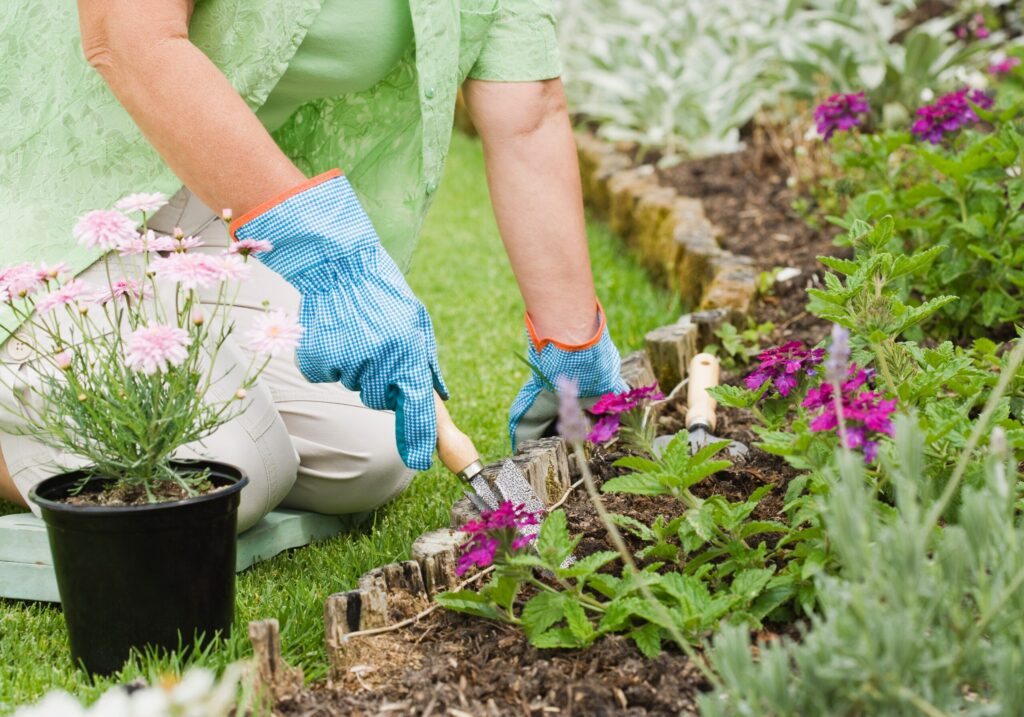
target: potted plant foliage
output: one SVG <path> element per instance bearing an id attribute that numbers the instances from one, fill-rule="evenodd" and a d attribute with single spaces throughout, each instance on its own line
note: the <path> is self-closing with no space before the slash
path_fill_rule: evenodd
<path id="1" fill-rule="evenodd" d="M 106 285 L 96 286 L 70 276 L 67 267 L 23 264 L 0 270 L 0 297 L 21 323 L 18 338 L 33 347 L 36 358 L 24 366 L 11 390 L 20 427 L 40 440 L 80 459 L 84 467 L 52 476 L 35 487 L 28 497 L 39 506 L 46 525 L 73 658 L 91 673 L 106 674 L 119 670 L 132 649 L 189 647 L 228 634 L 233 619 L 237 513 L 240 492 L 249 480 L 237 468 L 216 462 L 175 460 L 179 448 L 201 440 L 247 407 L 246 394 L 267 364 L 271 352 L 294 349 L 300 328 L 283 312 L 269 320 L 275 341 L 250 337 L 255 351 L 247 366 L 233 354 L 228 371 L 225 356 L 232 353 L 230 310 L 237 281 L 246 278 L 250 253 L 272 248 L 264 243 L 236 244 L 221 254 L 198 250 L 199 237 L 157 235 L 147 229 L 146 216 L 165 202 L 162 195 L 131 195 L 117 204 L 122 209 L 90 211 L 79 220 L 74 234 L 84 245 L 104 250 Z M 232 381 L 227 400 L 213 400 L 208 389 L 217 381 Z M 141 228 L 129 215 L 134 210 L 142 213 Z"/>

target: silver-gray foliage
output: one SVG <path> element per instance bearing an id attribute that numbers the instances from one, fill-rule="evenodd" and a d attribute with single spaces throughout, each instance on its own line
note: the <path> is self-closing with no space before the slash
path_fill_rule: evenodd
<path id="1" fill-rule="evenodd" d="M 557 0 L 567 92 L 574 109 L 599 122 L 601 134 L 612 140 L 628 140 L 659 149 L 670 161 L 684 155 L 701 156 L 741 149 L 740 130 L 762 107 L 776 103 L 783 94 L 813 99 L 824 91 L 870 91 L 886 108 L 886 115 L 905 120 L 923 89 L 935 90 L 965 58 L 964 46 L 955 40 L 947 20 L 935 20 L 913 30 L 900 44 L 889 41 L 901 29 L 899 18 L 916 0 L 670 0 Z"/>
<path id="2" fill-rule="evenodd" d="M 976 716 L 1024 714 L 1024 589 L 1024 521 L 1015 509 L 1016 462 L 1006 454 L 1005 441 L 994 435 L 984 484 L 965 488 L 942 528 L 936 523 L 934 490 L 923 482 L 923 439 L 906 415 L 897 421 L 896 457 L 887 468 L 896 498 L 896 508 L 878 503 L 857 458 L 840 458 L 830 493 L 824 500 L 827 531 L 840 559 L 841 574 L 817 579 L 821 610 L 800 642 L 784 640 L 761 646 L 759 658 L 752 655 L 747 630 L 729 627 L 716 636 L 710 658 L 724 685 L 700 703 L 703 717 L 830 715 L 943 715 Z"/>

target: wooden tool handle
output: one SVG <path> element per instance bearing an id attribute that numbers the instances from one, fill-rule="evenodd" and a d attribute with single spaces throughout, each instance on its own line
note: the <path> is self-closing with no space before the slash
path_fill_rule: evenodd
<path id="1" fill-rule="evenodd" d="M 479 459 L 479 455 L 470 438 L 459 429 L 452 420 L 443 399 L 435 392 L 435 407 L 437 426 L 437 449 L 440 460 L 449 470 L 456 474 L 460 473 Z"/>
<path id="2" fill-rule="evenodd" d="M 719 385 L 720 365 L 716 357 L 707 353 L 700 353 L 693 357 L 689 365 L 686 424 L 687 430 L 696 425 L 702 425 L 707 427 L 709 431 L 713 431 L 716 423 L 716 402 L 706 389 Z"/>

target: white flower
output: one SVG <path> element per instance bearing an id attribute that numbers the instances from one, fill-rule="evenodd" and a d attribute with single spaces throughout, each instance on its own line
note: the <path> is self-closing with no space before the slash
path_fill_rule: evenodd
<path id="1" fill-rule="evenodd" d="M 163 206 L 167 204 L 167 197 L 162 193 L 135 193 L 127 196 L 116 202 L 115 208 L 127 213 L 135 212 L 150 213 L 154 212 Z"/>
<path id="2" fill-rule="evenodd" d="M 79 702 L 66 692 L 60 691 L 55 691 L 47 694 L 44 698 L 34 705 L 20 708 L 14 713 L 14 717 L 85 717 L 86 712 Z"/>
<path id="3" fill-rule="evenodd" d="M 299 342 L 303 329 L 296 320 L 295 316 L 282 310 L 276 310 L 265 313 L 254 320 L 252 326 L 246 335 L 249 348 L 256 353 L 263 356 L 276 356 L 288 353 L 294 350 Z"/>

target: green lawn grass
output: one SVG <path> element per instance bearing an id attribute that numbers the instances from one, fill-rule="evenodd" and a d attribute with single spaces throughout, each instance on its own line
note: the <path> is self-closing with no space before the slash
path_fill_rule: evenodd
<path id="1" fill-rule="evenodd" d="M 454 419 L 473 439 L 486 461 L 509 453 L 506 423 L 507 406 L 526 377 L 527 369 L 515 356 L 525 351 L 521 301 L 498 236 L 488 200 L 480 143 L 456 134 L 442 187 L 423 233 L 422 243 L 408 280 L 432 313 L 439 345 L 440 359 L 452 396 L 449 406 Z M 326 674 L 321 608 L 327 595 L 352 588 L 361 574 L 376 566 L 408 557 L 409 543 L 423 532 L 446 524 L 450 504 L 462 494 L 456 480 L 439 465 L 418 477 L 402 497 L 375 513 L 371 524 L 325 542 L 284 554 L 239 575 L 235 632 L 229 641 L 193 661 L 216 668 L 249 654 L 245 625 L 250 620 L 275 616 L 280 621 L 285 659 L 302 666 L 308 679 L 317 680 Z M 61 613 L 55 606 L 0 600 L 0 714 L 37 699 L 49 689 L 62 688 L 90 699 L 112 682 L 91 683 L 71 666 Z M 656 289 L 603 223 L 589 223 L 595 277 L 612 333 L 623 352 L 641 347 L 645 331 L 678 317 L 681 307 L 667 292 Z M 181 667 L 178 658 L 145 658 L 129 665 L 113 682 L 127 681 L 139 675 L 149 678 Z M 0 502 L 0 514 L 12 510 Z"/>

